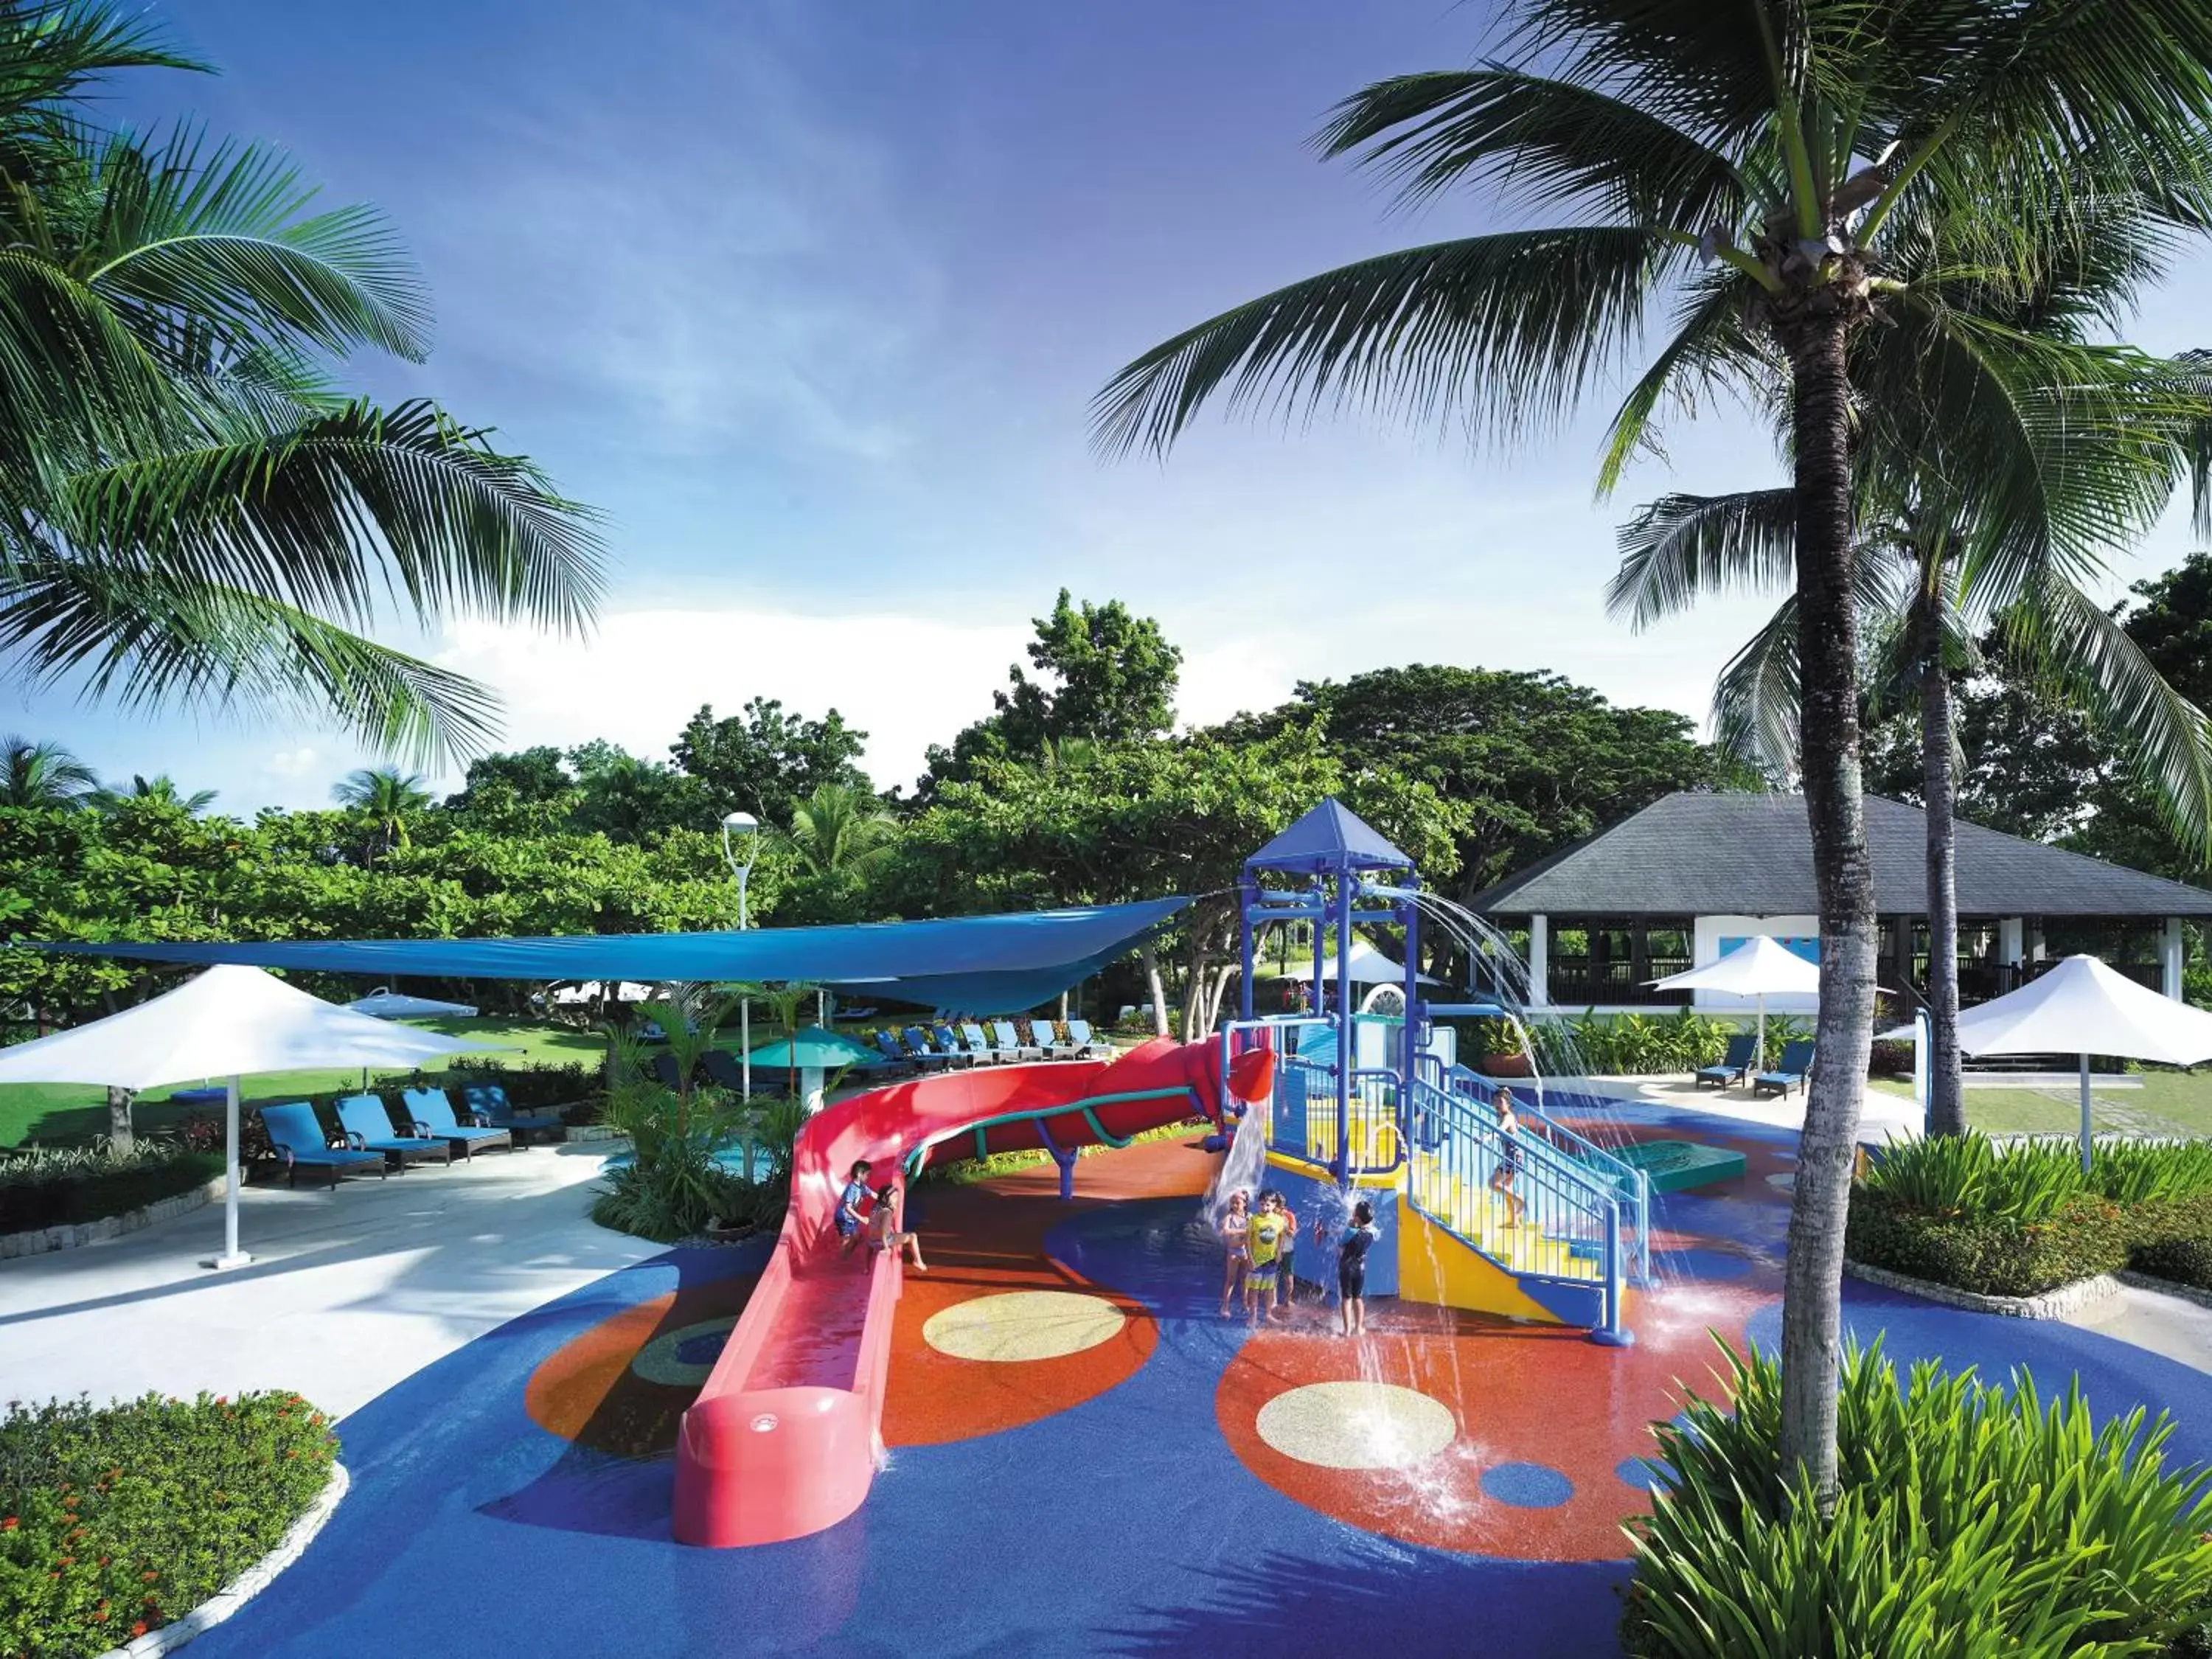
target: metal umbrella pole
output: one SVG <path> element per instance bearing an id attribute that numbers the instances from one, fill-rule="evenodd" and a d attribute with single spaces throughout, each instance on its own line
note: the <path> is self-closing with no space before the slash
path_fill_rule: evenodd
<path id="1" fill-rule="evenodd" d="M 749 872 L 757 853 L 759 829 L 758 822 L 751 814 L 733 811 L 722 818 L 721 834 L 725 857 L 736 879 L 738 898 L 738 928 L 742 933 L 748 926 L 746 893 Z M 741 998 L 741 1088 L 746 1098 L 750 1097 L 750 998 Z M 741 864 L 732 847 L 732 835 L 744 836 L 747 854 Z"/>

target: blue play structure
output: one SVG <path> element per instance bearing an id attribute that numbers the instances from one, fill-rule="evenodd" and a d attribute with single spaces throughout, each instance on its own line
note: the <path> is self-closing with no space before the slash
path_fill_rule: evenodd
<path id="1" fill-rule="evenodd" d="M 1517 1016 L 1504 1001 L 1428 1002 L 1418 969 L 1421 894 L 1413 860 L 1338 801 L 1325 800 L 1246 861 L 1240 885 L 1242 1007 L 1222 1033 L 1225 1059 L 1254 1046 L 1273 1048 L 1278 1064 L 1267 1136 L 1268 1181 L 1288 1194 L 1308 1237 L 1328 1237 L 1354 1195 L 1368 1197 L 1386 1223 L 1382 1243 L 1369 1254 L 1370 1291 L 1528 1321 L 1586 1328 L 1600 1344 L 1627 1345 L 1626 1291 L 1648 1280 L 1650 1183 L 1646 1172 L 1540 1110 L 1525 1082 L 1516 1090 L 1516 1131 L 1503 1129 L 1492 1100 L 1499 1085 L 1453 1063 L 1452 1034 L 1439 1018 Z M 1258 941 L 1270 926 L 1311 925 L 1316 1012 L 1268 1018 L 1254 1014 Z M 1358 1012 L 1354 928 L 1378 925 L 1401 932 L 1403 1015 Z"/>

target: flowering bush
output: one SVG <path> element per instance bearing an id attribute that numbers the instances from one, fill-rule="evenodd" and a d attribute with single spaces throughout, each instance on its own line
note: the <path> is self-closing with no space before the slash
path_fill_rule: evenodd
<path id="1" fill-rule="evenodd" d="M 151 1395 L 132 1402 L 96 1408 L 87 1400 L 10 1407 L 0 1419 L 0 1652 L 15 1659 L 75 1659 L 106 1650 L 185 1613 L 270 1551 L 325 1486 L 338 1447 L 325 1417 L 297 1395 L 274 1392 L 183 1401 Z"/>

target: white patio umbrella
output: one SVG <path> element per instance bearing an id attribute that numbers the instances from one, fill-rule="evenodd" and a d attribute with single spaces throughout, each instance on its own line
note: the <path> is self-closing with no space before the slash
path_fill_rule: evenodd
<path id="1" fill-rule="evenodd" d="M 2081 1120 L 2078 1145 L 2083 1169 L 2088 1169 L 2092 1149 L 2092 1105 L 2089 1056 L 2096 1053 L 2185 1066 L 2212 1058 L 2212 1014 L 2141 986 L 2092 956 L 2068 956 L 2035 981 L 2008 994 L 1963 1011 L 1957 1020 L 1960 1048 L 1969 1054 L 2077 1054 L 2079 1067 Z"/>
<path id="2" fill-rule="evenodd" d="M 1364 985 L 1403 984 L 1406 969 L 1364 939 L 1355 938 L 1349 958 L 1350 978 L 1353 983 Z M 1256 967 L 1255 978 L 1311 980 L 1315 969 L 1310 953 L 1302 959 L 1280 966 Z M 1323 960 L 1322 971 L 1326 979 L 1333 981 L 1336 975 L 1336 959 L 1333 950 Z M 1442 982 L 1425 974 L 1419 975 L 1419 983 L 1436 985 Z"/>
<path id="3" fill-rule="evenodd" d="M 396 993 L 386 987 L 379 989 L 343 1006 L 354 1012 L 387 1020 L 434 1017 L 474 1017 L 477 1012 L 477 1006 Z"/>
<path id="4" fill-rule="evenodd" d="M 331 1066 L 411 1066 L 422 1060 L 481 1048 L 485 1045 L 385 1022 L 321 1000 L 253 967 L 224 964 L 211 968 L 166 994 L 105 1019 L 0 1049 L 0 1083 L 64 1083 L 143 1089 L 189 1079 L 227 1076 L 227 1183 L 224 1253 L 205 1265 L 230 1268 L 252 1260 L 238 1246 L 240 1078 L 246 1074 Z"/>
<path id="5" fill-rule="evenodd" d="M 1650 982 L 1657 988 L 1703 989 L 1757 998 L 1758 1054 L 1764 1057 L 1766 994 L 1815 994 L 1819 988 L 1819 966 L 1792 952 L 1771 936 L 1759 935 L 1748 939 L 1713 963 Z"/>

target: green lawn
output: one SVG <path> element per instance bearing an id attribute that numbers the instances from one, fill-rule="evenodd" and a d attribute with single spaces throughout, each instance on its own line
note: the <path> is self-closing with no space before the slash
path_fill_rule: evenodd
<path id="1" fill-rule="evenodd" d="M 2212 1138 L 2212 1067 L 2191 1072 L 2151 1071 L 2134 1075 L 2141 1088 L 2093 1090 L 2094 1121 L 2099 1131 L 2145 1135 Z M 2072 1133 L 2079 1127 L 2078 1088 L 2071 1083 L 2062 1088 L 2039 1090 L 1967 1088 L 1964 1104 L 1970 1124 L 1993 1133 Z M 1910 1097 L 1910 1085 L 1876 1079 L 1870 1087 Z"/>
<path id="2" fill-rule="evenodd" d="M 74 1085 L 0 1085 L 0 1146 L 12 1146 L 29 1138 L 49 1143 L 82 1139 L 106 1133 L 106 1111 L 103 1090 Z M 516 1019 L 489 1018 L 448 1018 L 404 1022 L 451 1036 L 482 1039 L 489 1057 L 509 1065 L 580 1063 L 596 1066 L 605 1056 L 605 1041 L 594 1032 Z M 362 1072 L 357 1068 L 300 1071 L 250 1076 L 242 1080 L 245 1097 L 258 1099 L 322 1093 L 361 1085 Z M 133 1122 L 142 1130 L 158 1130 L 201 1106 L 170 1104 L 170 1088 L 149 1091 L 137 1103 Z M 413 1076 L 409 1069 L 371 1073 L 371 1083 Z M 195 1087 L 194 1079 L 174 1086 Z M 442 1066 L 424 1073 L 439 1076 Z"/>

